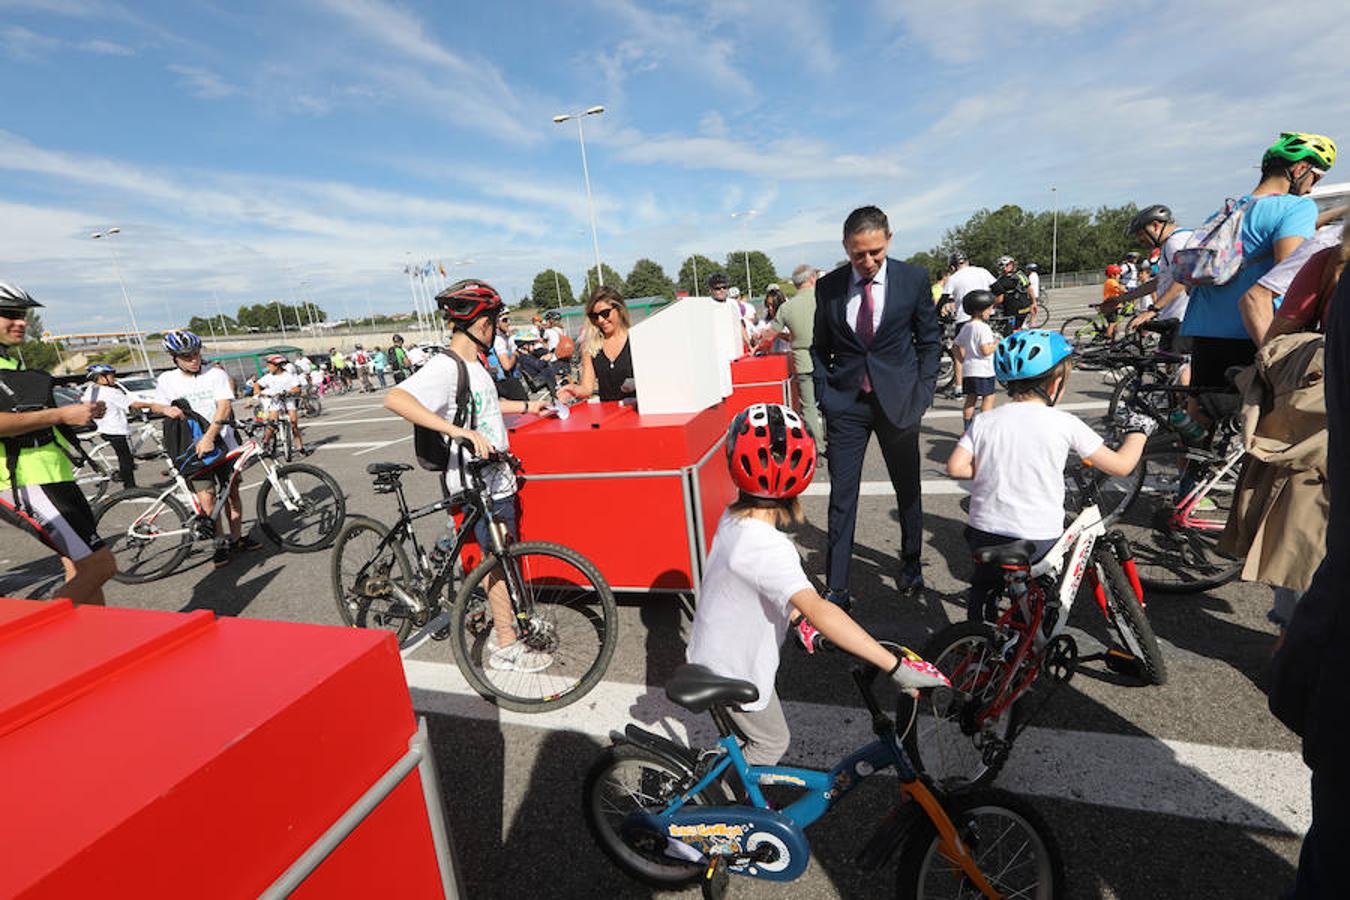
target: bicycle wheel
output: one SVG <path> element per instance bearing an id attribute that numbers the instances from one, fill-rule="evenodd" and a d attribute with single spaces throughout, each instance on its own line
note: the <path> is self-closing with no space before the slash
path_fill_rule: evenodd
<path id="1" fill-rule="evenodd" d="M 918 701 L 907 701 L 918 705 L 914 723 L 905 736 L 904 743 L 917 768 L 930 776 L 936 784 L 950 790 L 986 785 L 995 778 L 1007 758 L 1000 745 L 1006 742 L 1013 726 L 1013 703 L 997 717 L 982 723 L 976 720 L 993 698 L 1006 672 L 999 653 L 993 628 L 983 622 L 964 622 L 952 625 L 940 631 L 929 641 L 921 655 L 948 676 L 953 687 L 969 696 L 968 700 L 954 709 L 940 711 L 929 696 Z"/>
<path id="2" fill-rule="evenodd" d="M 1131 369 L 1128 374 L 1119 379 L 1114 388 L 1109 402 L 1106 418 L 1109 423 L 1116 423 L 1122 421 L 1129 404 L 1133 401 L 1136 396 L 1141 383 L 1141 377 L 1138 370 Z"/>
<path id="3" fill-rule="evenodd" d="M 333 593 L 339 617 L 345 625 L 393 631 L 401 644 L 414 628 L 414 612 L 399 596 L 400 592 L 412 593 L 415 589 L 412 568 L 403 547 L 397 542 L 381 543 L 390 530 L 379 522 L 364 516 L 350 516 L 335 538 L 331 566 Z"/>
<path id="4" fill-rule="evenodd" d="M 304 410 L 308 416 L 316 417 L 322 414 L 322 403 L 316 392 L 305 395 L 303 402 Z"/>
<path id="5" fill-rule="evenodd" d="M 1109 548 L 1099 543 L 1094 556 L 1097 577 L 1106 595 L 1110 624 L 1122 646 L 1132 654 L 1138 662 L 1139 674 L 1145 681 L 1158 685 L 1166 684 L 1167 676 L 1166 664 L 1143 606 L 1139 601 L 1120 562 Z"/>
<path id="6" fill-rule="evenodd" d="M 345 518 L 345 500 L 341 487 L 333 477 L 315 466 L 302 463 L 292 463 L 275 469 L 277 491 L 271 478 L 264 479 L 258 493 L 256 511 L 258 521 L 265 535 L 286 550 L 301 553 L 314 552 L 323 549 L 332 543 Z"/>
<path id="7" fill-rule="evenodd" d="M 942 804 L 963 844 L 969 849 L 981 872 L 1000 896 L 1044 900 L 1058 900 L 1066 894 L 1063 856 L 1050 828 L 1042 816 L 1023 799 L 1002 791 L 983 790 L 947 797 Z M 964 875 L 959 866 L 945 855 L 934 825 L 924 818 L 908 838 L 897 869 L 897 896 L 906 900 L 938 900 L 944 898 L 971 900 L 984 896 Z"/>
<path id="8" fill-rule="evenodd" d="M 1060 328 L 1061 335 L 1068 339 L 1071 345 L 1076 349 L 1088 346 L 1098 340 L 1105 332 L 1097 325 L 1097 317 L 1087 316 L 1076 316 L 1066 319 Z"/>
<path id="9" fill-rule="evenodd" d="M 938 393 L 947 390 L 955 380 L 956 363 L 950 347 L 943 348 L 939 360 L 939 365 L 935 389 Z"/>
<path id="10" fill-rule="evenodd" d="M 1112 526 L 1125 534 L 1133 550 L 1136 567 L 1143 587 L 1160 592 L 1191 592 L 1207 590 L 1231 581 L 1239 572 L 1244 561 L 1225 556 L 1218 551 L 1218 541 L 1229 515 L 1237 481 L 1236 468 L 1214 485 L 1190 515 L 1190 524 L 1176 522 L 1177 500 L 1193 484 L 1209 476 L 1211 465 L 1197 460 L 1188 460 L 1182 447 L 1145 452 L 1137 470 L 1138 489 L 1133 501 L 1114 519 Z"/>
<path id="11" fill-rule="evenodd" d="M 1044 302 L 1038 302 L 1036 312 L 1032 315 L 1028 316 L 1025 326 L 1029 328 L 1039 329 L 1045 327 L 1049 320 L 1050 315 L 1048 307 Z"/>
<path id="12" fill-rule="evenodd" d="M 105 451 L 110 451 L 109 444 L 103 443 L 93 447 L 86 453 L 87 458 L 82 461 L 72 457 L 74 468 L 74 480 L 91 507 L 95 507 L 108 493 L 112 479 L 112 473 L 117 470 L 115 463 L 110 465 L 103 455 Z"/>
<path id="13" fill-rule="evenodd" d="M 694 862 L 679 860 L 666 855 L 667 842 L 663 833 L 631 833 L 625 837 L 621 829 L 626 818 L 634 812 L 658 810 L 695 783 L 692 771 L 635 745 L 624 743 L 607 748 L 588 771 L 583 790 L 583 812 L 587 827 L 595 841 L 609 858 L 629 875 L 650 885 L 670 888 L 692 884 L 704 874 L 706 867 Z M 697 805 L 717 806 L 727 802 L 715 784 L 694 795 L 689 801 Z"/>
<path id="14" fill-rule="evenodd" d="M 152 424 L 144 424 L 134 431 L 133 454 L 137 460 L 150 460 L 158 458 L 163 453 L 162 428 L 156 427 Z"/>
<path id="15" fill-rule="evenodd" d="M 191 515 L 176 497 L 147 489 L 135 488 L 116 493 L 95 510 L 96 529 L 113 554 L 116 564 L 115 581 L 132 584 L 146 582 L 172 572 L 186 557 L 193 541 L 191 530 Z"/>
<path id="16" fill-rule="evenodd" d="M 501 558 L 491 553 L 469 573 L 457 593 L 451 611 L 450 629 L 459 668 L 474 689 L 503 708 L 523 712 L 543 712 L 561 708 L 583 697 L 601 678 L 617 645 L 618 625 L 614 597 L 605 579 L 591 562 L 570 548 L 546 542 L 523 542 L 510 545 Z M 511 589 L 499 588 L 503 602 L 510 602 L 522 647 L 513 660 L 496 651 L 496 635 L 487 594 L 489 580 L 508 579 Z"/>

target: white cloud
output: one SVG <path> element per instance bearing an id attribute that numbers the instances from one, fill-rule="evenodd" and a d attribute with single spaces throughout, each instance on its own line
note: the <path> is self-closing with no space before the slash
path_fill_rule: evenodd
<path id="1" fill-rule="evenodd" d="M 220 99 L 237 94 L 240 90 L 236 86 L 227 82 L 216 73 L 201 67 L 178 64 L 169 64 L 168 69 L 180 76 L 179 84 L 195 96 L 202 99 Z"/>
<path id="2" fill-rule="evenodd" d="M 618 157 L 625 162 L 652 165 L 673 165 L 691 169 L 706 169 L 741 173 L 767 179 L 832 181 L 900 177 L 906 170 L 898 160 L 882 154 L 868 155 L 838 152 L 824 142 L 805 138 L 787 138 L 749 143 L 721 137 L 651 136 L 629 131 L 621 133 L 615 138 Z"/>
<path id="3" fill-rule="evenodd" d="M 0 27 L 0 52 L 13 59 L 31 60 L 60 47 L 62 42 L 53 38 L 39 34 L 21 26 L 12 25 Z"/>
<path id="4" fill-rule="evenodd" d="M 77 49 L 98 54 L 114 56 L 133 56 L 136 52 L 131 48 L 119 43 L 103 39 L 90 39 L 76 45 Z"/>
<path id="5" fill-rule="evenodd" d="M 756 92 L 751 82 L 734 64 L 738 49 L 733 42 L 700 25 L 695 20 L 670 13 L 649 11 L 634 0 L 595 0 L 597 7 L 610 18 L 611 24 L 620 26 L 625 34 L 623 40 L 628 49 L 625 58 L 641 62 L 643 68 L 676 67 L 680 73 L 703 80 L 728 93 L 747 98 L 755 96 Z"/>

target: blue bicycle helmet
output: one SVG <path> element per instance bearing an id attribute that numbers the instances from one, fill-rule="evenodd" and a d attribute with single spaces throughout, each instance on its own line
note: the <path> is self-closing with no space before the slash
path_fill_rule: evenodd
<path id="1" fill-rule="evenodd" d="M 1050 372 L 1062 361 L 1073 354 L 1073 348 L 1060 333 L 1044 330 L 1026 330 L 1013 333 L 1000 341 L 994 355 L 995 374 L 998 380 L 1003 383 L 1037 378 Z"/>
<path id="2" fill-rule="evenodd" d="M 166 351 L 175 356 L 192 354 L 201 350 L 202 342 L 199 336 L 189 330 L 174 330 L 163 334 L 163 345 Z"/>
<path id="3" fill-rule="evenodd" d="M 102 375 L 115 374 L 115 368 L 111 365 L 104 363 L 98 363 L 87 366 L 86 372 L 89 379 L 94 379 Z"/>

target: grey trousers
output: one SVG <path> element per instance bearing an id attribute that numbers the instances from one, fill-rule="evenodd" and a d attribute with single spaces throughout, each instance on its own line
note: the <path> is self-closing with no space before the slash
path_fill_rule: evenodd
<path id="1" fill-rule="evenodd" d="M 747 739 L 742 750 L 748 764 L 754 766 L 772 766 L 777 764 L 787 751 L 790 741 L 790 734 L 780 702 L 775 691 L 770 695 L 768 706 L 762 710 L 746 711 L 728 708 L 729 716 Z"/>
<path id="2" fill-rule="evenodd" d="M 804 375 L 799 373 L 795 377 L 799 395 L 800 405 L 800 411 L 810 428 L 819 448 L 824 448 L 826 444 L 826 434 L 822 418 L 816 402 L 813 379 L 810 373 Z"/>

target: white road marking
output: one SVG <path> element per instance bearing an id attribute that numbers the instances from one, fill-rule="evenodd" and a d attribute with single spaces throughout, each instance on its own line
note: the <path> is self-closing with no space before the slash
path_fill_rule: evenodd
<path id="1" fill-rule="evenodd" d="M 1079 402 L 1060 403 L 1054 408 L 1070 411 L 1087 411 L 1104 410 L 1108 409 L 1108 403 L 1101 401 L 1077 401 Z M 959 409 L 931 409 L 923 415 L 923 419 L 938 418 L 959 418 L 963 412 Z"/>
<path id="2" fill-rule="evenodd" d="M 998 783 L 1009 790 L 1097 805 L 1185 817 L 1295 834 L 1305 832 L 1311 819 L 1308 772 L 1298 753 L 1213 746 L 1140 736 L 1082 732 L 1032 727 L 1023 732 Z M 709 722 L 672 704 L 658 687 L 603 681 L 577 703 L 548 714 L 525 714 L 501 710 L 474 693 L 454 664 L 404 659 L 404 666 L 415 708 L 422 712 L 558 731 L 577 732 L 602 739 L 631 722 L 682 743 L 709 746 L 717 738 Z M 782 702 L 794 736 L 789 761 L 812 767 L 827 767 L 871 739 L 870 719 L 862 710 L 796 701 Z"/>
<path id="3" fill-rule="evenodd" d="M 358 419 L 316 420 L 308 420 L 306 428 L 323 427 L 328 427 L 340 425 L 366 424 L 370 423 L 391 422 L 400 422 L 404 421 L 399 416 L 388 416 Z"/>
<path id="4" fill-rule="evenodd" d="M 385 445 L 388 442 L 382 441 L 371 441 L 367 442 L 349 442 L 317 443 L 312 445 L 312 449 L 316 450 L 325 449 L 352 449 L 376 447 Z"/>
<path id="5" fill-rule="evenodd" d="M 922 479 L 921 484 L 922 495 L 959 495 L 968 493 L 971 482 L 944 479 Z M 893 499 L 895 495 L 890 481 L 865 481 L 860 484 L 860 496 L 889 496 Z M 801 496 L 828 496 L 830 492 L 830 484 L 824 481 L 812 483 L 802 492 Z"/>
<path id="6" fill-rule="evenodd" d="M 366 449 L 356 451 L 351 455 L 356 456 L 364 455 L 389 446 L 411 440 L 413 436 L 410 434 L 403 437 L 380 443 Z"/>

